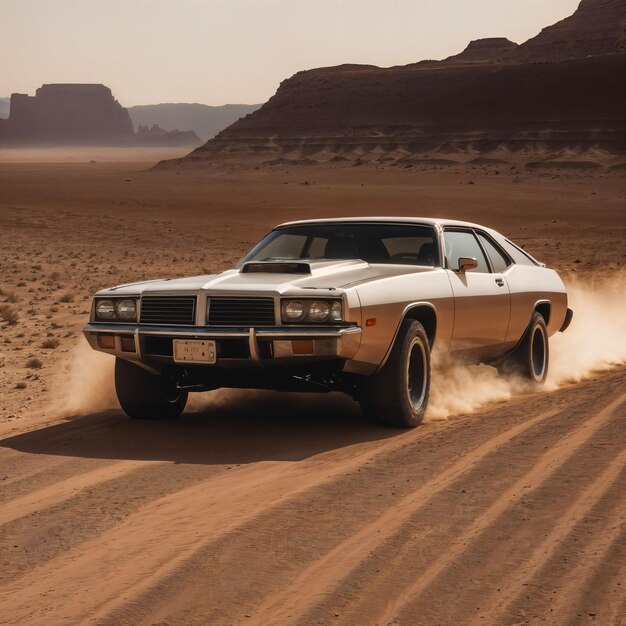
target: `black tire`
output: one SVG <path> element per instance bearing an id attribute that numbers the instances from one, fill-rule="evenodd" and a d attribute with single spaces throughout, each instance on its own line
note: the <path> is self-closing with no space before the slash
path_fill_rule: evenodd
<path id="1" fill-rule="evenodd" d="M 516 370 L 523 376 L 536 385 L 542 385 L 545 381 L 547 377 L 549 365 L 549 341 L 547 327 L 543 316 L 535 310 L 532 317 L 531 321 L 521 342 L 515 351 L 512 358 L 512 362 Z"/>
<path id="2" fill-rule="evenodd" d="M 401 428 L 412 428 L 418 426 L 422 421 L 428 402 L 430 382 L 430 347 L 427 335 L 421 323 L 414 320 L 403 320 L 388 360 L 380 371 L 364 380 L 360 390 L 359 400 L 365 414 L 371 422 Z"/>
<path id="3" fill-rule="evenodd" d="M 176 389 L 174 382 L 163 376 L 151 374 L 144 369 L 128 361 L 117 358 L 115 365 L 115 385 L 118 399 L 125 413 L 130 417 L 135 419 L 158 420 L 173 419 L 178 417 L 185 408 L 188 397 L 188 392 Z"/>

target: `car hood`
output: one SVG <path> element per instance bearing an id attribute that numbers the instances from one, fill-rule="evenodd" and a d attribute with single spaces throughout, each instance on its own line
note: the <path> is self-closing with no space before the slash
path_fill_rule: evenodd
<path id="1" fill-rule="evenodd" d="M 139 295 L 153 293 L 210 291 L 211 292 L 221 291 L 258 293 L 268 291 L 278 293 L 284 293 L 299 289 L 332 289 L 345 288 L 358 284 L 390 276 L 431 271 L 433 268 L 417 266 L 382 264 L 371 264 L 358 260 L 342 260 L 338 261 L 277 262 L 267 263 L 267 271 L 262 267 L 255 267 L 253 271 L 246 271 L 246 267 L 229 270 L 216 275 L 203 275 L 177 279 L 153 280 L 127 284 L 100 291 L 97 295 Z M 293 268 L 297 265 L 306 267 Z"/>

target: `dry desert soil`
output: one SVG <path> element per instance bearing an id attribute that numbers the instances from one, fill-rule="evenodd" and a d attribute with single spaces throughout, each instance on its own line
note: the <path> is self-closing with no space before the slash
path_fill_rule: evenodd
<path id="1" fill-rule="evenodd" d="M 626 190 L 619 168 L 529 171 L 513 163 L 426 167 L 408 172 L 377 167 L 279 166 L 248 171 L 182 168 L 149 169 L 157 161 L 177 153 L 57 150 L 0 152 L 0 447 L 0 624 L 307 625 L 626 624 L 626 336 L 625 332 Z M 435 372 L 432 409 L 424 426 L 401 433 L 365 424 L 356 404 L 347 397 L 230 392 L 203 394 L 177 423 L 137 423 L 122 415 L 112 395 L 110 358 L 90 351 L 81 337 L 92 293 L 101 287 L 146 278 L 215 272 L 232 265 L 255 240 L 276 223 L 294 218 L 357 215 L 441 215 L 484 223 L 503 232 L 561 272 L 571 289 L 576 318 L 570 330 L 552 341 L 553 372 L 546 390 L 533 393 L 485 366 L 462 366 Z"/>

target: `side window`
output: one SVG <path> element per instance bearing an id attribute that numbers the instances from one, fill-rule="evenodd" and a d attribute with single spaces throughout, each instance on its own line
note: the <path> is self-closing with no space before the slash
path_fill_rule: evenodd
<path id="1" fill-rule="evenodd" d="M 503 272 L 511 263 L 489 239 L 479 232 L 478 236 L 483 246 L 484 247 L 491 262 L 494 272 L 499 273 Z"/>
<path id="2" fill-rule="evenodd" d="M 444 237 L 446 252 L 446 256 L 449 268 L 458 272 L 458 258 L 463 257 L 476 258 L 478 263 L 477 268 L 469 271 L 488 273 L 489 269 L 486 259 L 473 233 L 465 231 L 451 231 L 445 230 Z"/>

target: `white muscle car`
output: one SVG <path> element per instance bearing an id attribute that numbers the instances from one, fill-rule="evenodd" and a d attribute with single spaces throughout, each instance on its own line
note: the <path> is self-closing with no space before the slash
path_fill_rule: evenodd
<path id="1" fill-rule="evenodd" d="M 348 218 L 292 222 L 275 227 L 233 268 L 219 274 L 172 280 L 156 280 L 118 286 L 97 292 L 84 333 L 92 348 L 116 356 L 115 383 L 120 404 L 129 416 L 142 419 L 173 418 L 183 412 L 189 393 L 227 387 L 304 391 L 345 391 L 360 402 L 366 415 L 375 422 L 400 427 L 419 425 L 428 404 L 433 349 L 470 361 L 513 365 L 534 384 L 545 382 L 549 358 L 549 335 L 566 329 L 572 317 L 561 278 L 499 233 L 476 224 L 444 219 L 400 218 Z"/>

